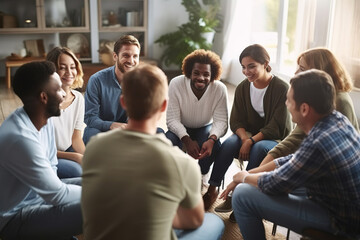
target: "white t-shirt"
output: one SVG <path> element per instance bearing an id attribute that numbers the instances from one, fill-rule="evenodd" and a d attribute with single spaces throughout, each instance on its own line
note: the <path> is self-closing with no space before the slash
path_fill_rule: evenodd
<path id="1" fill-rule="evenodd" d="M 262 89 L 259 89 L 254 86 L 253 82 L 251 82 L 250 85 L 250 91 L 251 103 L 255 111 L 262 117 L 264 117 L 265 113 L 264 112 L 263 102 L 264 96 L 268 87 L 268 86 Z"/>
<path id="2" fill-rule="evenodd" d="M 85 126 L 84 121 L 84 99 L 83 95 L 79 92 L 75 90 L 71 90 L 75 97 L 74 101 L 65 109 L 61 110 L 61 115 L 58 117 L 52 117 L 54 125 L 55 134 L 55 138 L 57 150 L 64 151 L 68 149 L 72 144 L 72 136 L 75 129 L 78 130 L 83 131 Z"/>

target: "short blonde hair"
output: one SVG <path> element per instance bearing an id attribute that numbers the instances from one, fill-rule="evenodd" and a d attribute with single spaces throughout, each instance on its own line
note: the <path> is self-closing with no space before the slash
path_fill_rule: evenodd
<path id="1" fill-rule="evenodd" d="M 298 65 L 301 57 L 310 69 L 316 69 L 324 71 L 330 75 L 333 81 L 335 88 L 337 92 L 347 92 L 351 91 L 353 87 L 353 83 L 351 77 L 342 65 L 336 58 L 333 53 L 329 50 L 325 48 L 312 48 L 300 54 L 297 60 Z"/>
<path id="2" fill-rule="evenodd" d="M 68 48 L 66 47 L 54 47 L 47 55 L 46 60 L 53 62 L 55 64 L 57 72 L 59 71 L 60 65 L 60 57 L 63 53 L 69 56 L 74 60 L 77 72 L 77 74 L 73 83 L 71 87 L 73 89 L 80 88 L 82 87 L 84 82 L 83 77 L 83 71 L 82 66 L 80 62 L 73 52 Z"/>
<path id="3" fill-rule="evenodd" d="M 141 64 L 131 71 L 125 73 L 121 83 L 122 88 L 123 92 L 123 98 L 126 105 L 126 110 L 129 118 L 136 120 L 142 120 L 150 118 L 153 114 L 157 112 L 162 105 L 165 99 L 167 99 L 168 89 L 168 83 L 167 78 L 163 71 L 159 68 L 155 66 L 147 64 Z"/>

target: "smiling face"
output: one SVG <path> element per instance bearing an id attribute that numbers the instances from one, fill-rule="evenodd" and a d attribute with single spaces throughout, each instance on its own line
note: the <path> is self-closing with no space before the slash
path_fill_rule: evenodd
<path id="1" fill-rule="evenodd" d="M 210 83 L 211 75 L 211 65 L 209 64 L 195 63 L 192 70 L 190 80 L 191 78 L 191 87 L 195 95 L 200 94 L 202 95 L 206 90 Z"/>
<path id="2" fill-rule="evenodd" d="M 139 61 L 139 59 L 140 49 L 135 45 L 123 45 L 120 50 L 118 54 L 114 53 L 114 59 L 116 63 L 116 66 L 120 71 L 122 73 L 128 72 L 138 65 Z"/>
<path id="3" fill-rule="evenodd" d="M 45 91 L 47 95 L 48 99 L 46 107 L 46 110 L 49 117 L 56 116 L 60 116 L 60 105 L 63 101 L 65 97 L 65 93 L 63 89 L 61 87 L 62 83 L 61 83 L 59 75 L 55 72 L 54 74 L 50 76 L 50 79 Z"/>
<path id="4" fill-rule="evenodd" d="M 255 61 L 252 57 L 248 56 L 243 58 L 242 59 L 241 64 L 243 73 L 247 78 L 249 82 L 254 82 L 260 79 L 262 79 L 266 78 L 267 71 L 266 70 L 267 64 L 262 64 L 258 62 Z"/>
<path id="5" fill-rule="evenodd" d="M 59 58 L 59 68 L 57 72 L 59 76 L 62 83 L 63 88 L 66 87 L 71 87 L 74 82 L 77 75 L 77 70 L 75 62 L 72 57 L 66 54 L 61 54 Z"/>

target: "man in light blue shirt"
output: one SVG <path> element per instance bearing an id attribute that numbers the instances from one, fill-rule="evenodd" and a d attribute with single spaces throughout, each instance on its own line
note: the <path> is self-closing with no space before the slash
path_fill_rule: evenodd
<path id="1" fill-rule="evenodd" d="M 63 100 L 65 94 L 61 87 L 61 82 L 54 65 L 49 62 L 33 62 L 21 66 L 15 74 L 13 85 L 14 92 L 19 96 L 24 105 L 13 112 L 3 123 L 0 128 L 0 238 L 4 240 L 9 239 L 72 239 L 74 235 L 82 233 L 82 221 L 80 205 L 81 187 L 81 179 L 77 178 L 61 181 L 57 176 L 57 159 L 53 125 L 50 117 L 60 115 L 59 106 Z"/>

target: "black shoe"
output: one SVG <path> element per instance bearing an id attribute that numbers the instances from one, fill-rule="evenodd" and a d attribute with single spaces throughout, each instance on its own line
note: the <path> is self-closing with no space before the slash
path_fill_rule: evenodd
<path id="1" fill-rule="evenodd" d="M 217 212 L 229 212 L 233 210 L 232 205 L 231 198 L 233 197 L 229 196 L 228 196 L 226 200 L 221 204 L 214 209 Z"/>
<path id="2" fill-rule="evenodd" d="M 236 223 L 236 221 L 235 217 L 234 212 L 232 212 L 229 217 L 229 221 L 233 223 Z"/>

